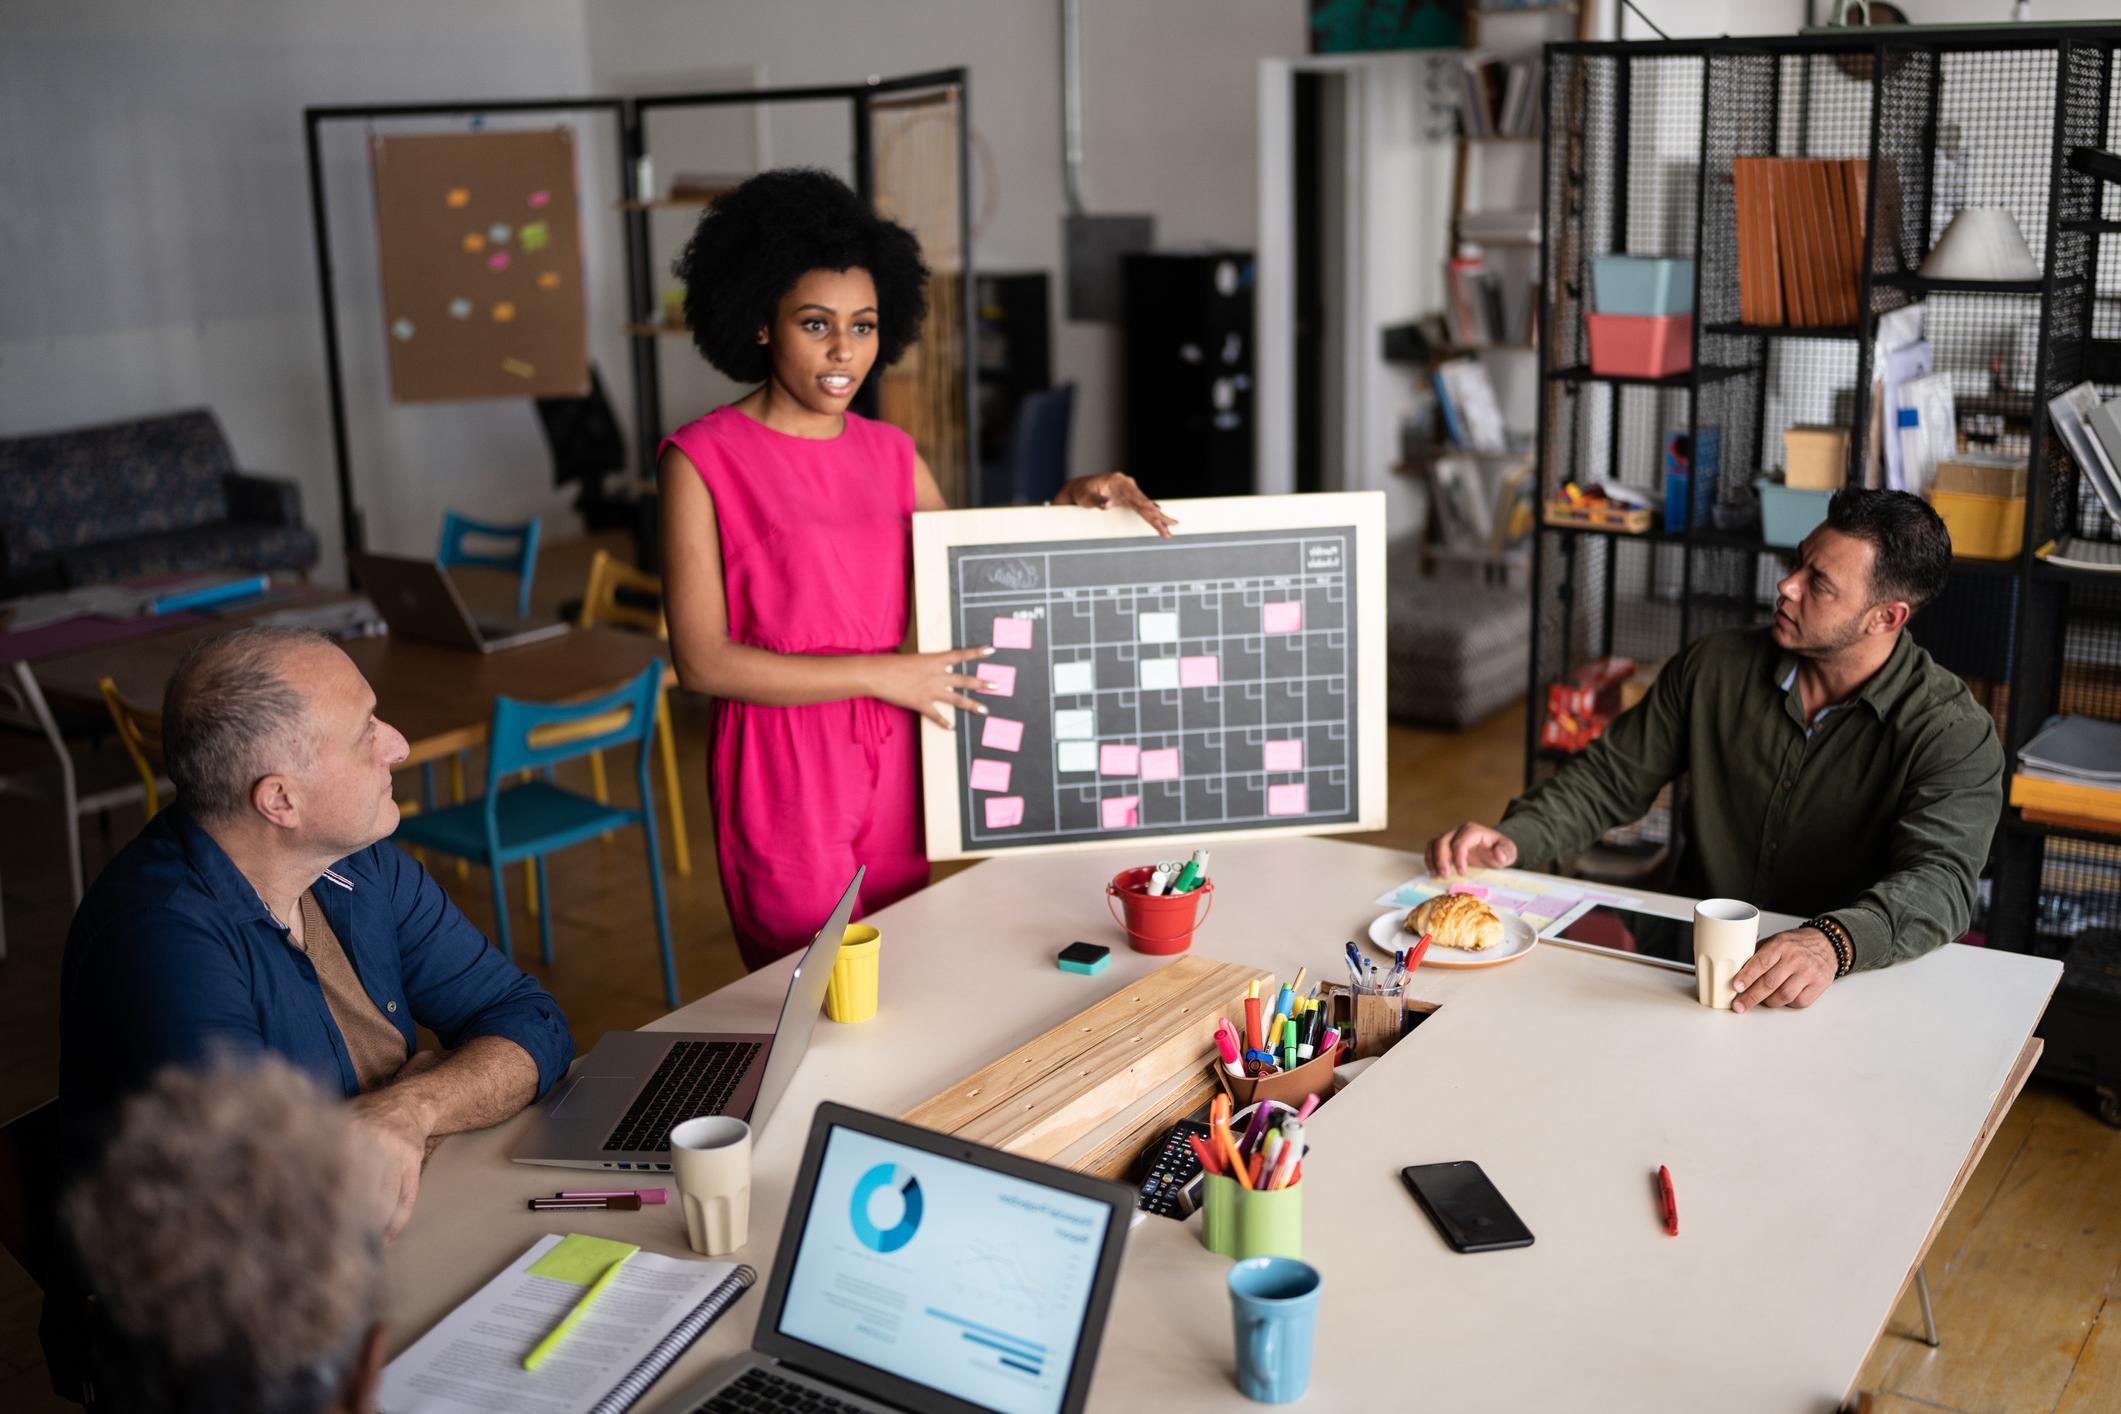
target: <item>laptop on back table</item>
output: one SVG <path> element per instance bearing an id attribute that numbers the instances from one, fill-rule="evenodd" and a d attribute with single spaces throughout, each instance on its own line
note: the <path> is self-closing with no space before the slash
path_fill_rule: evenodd
<path id="1" fill-rule="evenodd" d="M 524 620 L 513 617 L 474 619 L 445 568 L 431 559 L 354 553 L 349 559 L 361 586 L 396 638 L 487 654 L 566 634 L 571 626 L 563 621 Z"/>
<path id="2" fill-rule="evenodd" d="M 762 1129 L 795 1073 L 811 1039 L 842 938 L 867 869 L 859 868 L 795 969 L 773 1034 L 624 1031 L 607 1032 L 578 1066 L 547 1095 L 536 1122 L 510 1155 L 522 1163 L 628 1170 L 669 1171 L 668 1134 L 676 1124 L 701 1115 L 731 1115 Z"/>

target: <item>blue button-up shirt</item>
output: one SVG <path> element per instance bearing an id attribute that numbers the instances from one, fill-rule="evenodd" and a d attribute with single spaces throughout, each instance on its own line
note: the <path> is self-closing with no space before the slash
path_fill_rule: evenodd
<path id="1" fill-rule="evenodd" d="M 298 950 L 223 850 L 180 806 L 162 812 L 110 862 L 89 891 L 70 929 L 61 982 L 61 1098 L 71 1118 L 85 1122 L 172 1063 L 196 1063 L 222 1051 L 274 1051 L 309 1073 L 329 1091 L 360 1093 L 354 1065 L 310 960 Z M 337 862 L 330 871 L 350 888 L 323 877 L 311 890 L 369 997 L 413 1047 L 416 1023 L 426 1025 L 451 1049 L 479 1036 L 502 1036 L 520 1045 L 537 1063 L 540 1096 L 567 1070 L 575 1051 L 565 1017 L 552 995 L 490 945 L 419 864 L 386 840 Z"/>

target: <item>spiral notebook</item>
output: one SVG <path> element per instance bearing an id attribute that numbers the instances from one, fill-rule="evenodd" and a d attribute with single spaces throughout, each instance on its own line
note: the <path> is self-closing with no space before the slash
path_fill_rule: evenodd
<path id="1" fill-rule="evenodd" d="M 385 1367 L 376 1403 L 379 1414 L 460 1414 L 506 1408 L 512 1414 L 618 1414 L 632 1407 L 686 1349 L 758 1280 L 752 1266 L 662 1256 L 598 1237 L 545 1236 Z M 523 1369 L 522 1358 L 562 1321 L 588 1288 L 615 1263 L 622 1264 L 597 1301 L 535 1372 Z"/>

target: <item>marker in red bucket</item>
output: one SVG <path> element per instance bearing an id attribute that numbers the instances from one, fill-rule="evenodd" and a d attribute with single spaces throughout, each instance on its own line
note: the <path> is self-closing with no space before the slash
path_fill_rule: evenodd
<path id="1" fill-rule="evenodd" d="M 1146 866 L 1120 871 L 1108 885 L 1108 905 L 1136 951 L 1153 954 L 1168 954 L 1186 951 L 1196 930 L 1212 909 L 1214 884 L 1205 877 L 1207 851 L 1198 849 L 1180 871 L 1173 875 L 1167 866 Z M 1116 909 L 1110 900 L 1119 899 Z"/>

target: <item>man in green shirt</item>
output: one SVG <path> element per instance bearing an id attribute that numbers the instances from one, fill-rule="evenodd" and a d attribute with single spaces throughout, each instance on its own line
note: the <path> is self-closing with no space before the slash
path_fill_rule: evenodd
<path id="1" fill-rule="evenodd" d="M 1707 634 L 1667 663 L 1647 695 L 1577 758 L 1508 807 L 1498 828 L 1468 822 L 1429 843 L 1428 868 L 1440 878 L 1473 867 L 1556 868 L 1612 828 L 1641 817 L 1664 785 L 1687 776 L 1678 888 L 1700 896 L 1729 896 L 1810 921 L 1765 939 L 1737 977 L 1734 1008 L 1812 1004 L 1838 976 L 1916 956 L 1959 937 L 1970 923 L 1977 883 L 2002 806 L 2004 758 L 1990 718 L 1958 678 L 1937 665 L 1905 632 L 1909 617 L 1944 588 L 1952 564 L 1949 532 L 1926 502 L 1906 492 L 1849 489 L 1833 497 L 1826 522 L 1799 547 L 1797 567 L 1779 583 L 1773 625 Z"/>

